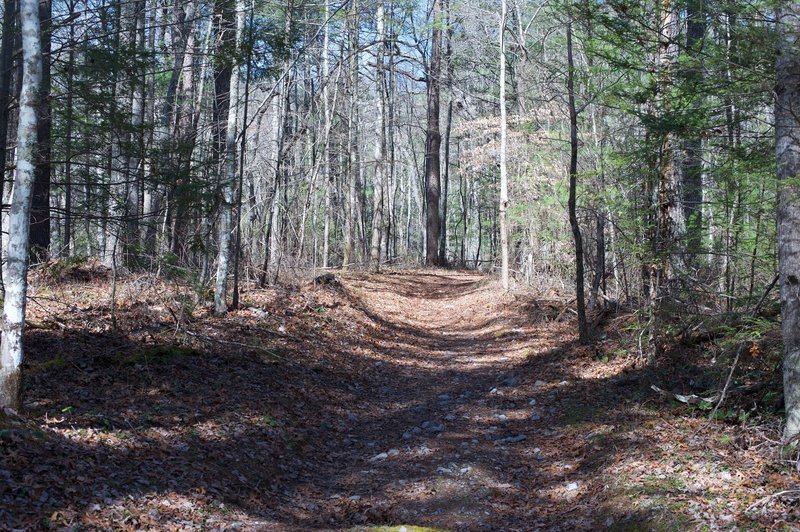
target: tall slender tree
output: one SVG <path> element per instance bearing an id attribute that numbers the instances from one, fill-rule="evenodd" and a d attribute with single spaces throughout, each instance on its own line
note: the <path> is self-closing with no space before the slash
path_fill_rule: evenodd
<path id="1" fill-rule="evenodd" d="M 499 217 L 501 253 L 501 283 L 504 290 L 509 290 L 509 253 L 507 212 L 509 199 L 508 198 L 507 140 L 506 78 L 506 35 L 507 1 L 501 0 L 501 8 L 499 28 L 499 88 L 500 110 L 500 151 L 499 155 L 500 171 L 500 184 Z"/>
<path id="2" fill-rule="evenodd" d="M 227 312 L 227 281 L 229 270 L 233 217 L 234 197 L 237 173 L 236 157 L 237 135 L 237 120 L 239 104 L 239 54 L 241 48 L 245 16 L 245 9 L 244 0 L 237 0 L 235 5 L 236 23 L 234 31 L 228 31 L 228 38 L 232 40 L 231 48 L 235 57 L 231 71 L 228 91 L 229 103 L 225 129 L 226 133 L 225 156 L 225 164 L 221 187 L 217 266 L 214 300 L 216 314 L 223 314 Z"/>
<path id="3" fill-rule="evenodd" d="M 20 365 L 23 358 L 23 337 L 25 322 L 29 244 L 30 213 L 35 172 L 40 82 L 42 75 L 42 57 L 40 35 L 39 0 L 20 0 L 20 22 L 22 38 L 23 72 L 20 100 L 15 173 L 11 194 L 11 202 L 7 224 L 9 232 L 5 253 L 4 269 L 5 295 L 3 303 L 3 313 L 0 329 L 2 336 L 0 340 L 0 407 L 18 408 L 21 383 Z"/>
<path id="4" fill-rule="evenodd" d="M 440 209 L 440 174 L 441 158 L 440 105 L 441 45 L 441 0 L 433 0 L 431 20 L 430 47 L 430 55 L 428 60 L 426 76 L 427 88 L 427 126 L 425 159 L 426 199 L 426 246 L 425 261 L 427 265 L 436 266 L 442 264 L 442 258 L 439 253 L 439 240 L 441 228 Z"/>
<path id="5" fill-rule="evenodd" d="M 578 113 L 576 105 L 574 80 L 575 76 L 575 66 L 574 62 L 572 22 L 567 23 L 567 93 L 569 112 L 570 141 L 568 214 L 574 242 L 576 303 L 578 316 L 579 339 L 582 344 L 589 341 L 590 333 L 586 317 L 584 287 L 584 256 L 582 235 L 576 212 L 577 196 L 578 128 Z"/>
<path id="6" fill-rule="evenodd" d="M 373 207 L 373 220 L 370 250 L 370 262 L 373 270 L 379 271 L 381 262 L 381 240 L 383 236 L 387 203 L 386 176 L 386 103 L 384 53 L 386 40 L 385 23 L 385 8 L 383 0 L 379 0 L 376 12 L 376 49 L 375 53 L 376 69 L 375 73 L 376 87 L 377 119 L 375 129 L 376 134 L 374 152 L 375 165 Z"/>

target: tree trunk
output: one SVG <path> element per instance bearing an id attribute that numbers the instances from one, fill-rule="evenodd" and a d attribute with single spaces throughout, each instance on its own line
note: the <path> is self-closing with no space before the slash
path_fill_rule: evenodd
<path id="1" fill-rule="evenodd" d="M 505 32 L 507 13 L 507 0 L 501 0 L 500 32 L 499 78 L 500 110 L 500 151 L 499 155 L 500 169 L 500 190 L 499 215 L 501 254 L 501 282 L 504 291 L 509 290 L 509 254 L 507 214 L 508 202 L 507 145 L 506 81 Z M 572 177 L 570 191 L 572 192 Z"/>
<path id="2" fill-rule="evenodd" d="M 238 57 L 232 65 L 230 78 L 228 114 L 226 124 L 226 140 L 224 176 L 222 181 L 219 214 L 217 267 L 214 300 L 216 314 L 221 315 L 227 313 L 227 281 L 230 259 L 233 209 L 236 177 L 236 148 L 239 77 Z M 233 49 L 237 52 L 241 48 L 245 14 L 244 0 L 236 0 L 236 26 L 234 32 L 229 32 L 228 38 L 233 45 Z"/>
<path id="3" fill-rule="evenodd" d="M 50 94 L 51 90 L 50 59 L 52 30 L 51 15 L 52 8 L 50 0 L 39 0 L 39 12 L 41 43 L 41 51 L 43 55 L 39 101 L 36 162 L 31 212 L 31 223 L 29 243 L 32 263 L 47 261 L 50 247 L 50 188 L 52 164 L 51 159 L 51 144 L 50 140 L 52 127 Z"/>
<path id="4" fill-rule="evenodd" d="M 0 44 L 0 200 L 5 199 L 4 185 L 6 180 L 7 155 L 9 151 L 8 142 L 9 122 L 10 114 L 9 103 L 11 95 L 11 82 L 14 62 L 13 55 L 16 32 L 16 26 L 17 4 L 16 0 L 4 0 L 3 8 L 2 37 Z"/>
<path id="5" fill-rule="evenodd" d="M 15 174 L 11 194 L 11 206 L 8 216 L 8 243 L 5 249 L 5 259 L 3 275 L 5 283 L 5 296 L 3 304 L 3 316 L 0 326 L 2 337 L 0 341 L 0 407 L 19 408 L 21 384 L 20 366 L 23 356 L 23 339 L 25 316 L 27 284 L 26 279 L 29 255 L 28 241 L 31 204 L 35 171 L 36 150 L 40 85 L 42 76 L 42 57 L 40 35 L 39 0 L 20 0 L 23 65 L 22 88 L 20 97 Z"/>
<path id="6" fill-rule="evenodd" d="M 452 129 L 453 107 L 453 55 L 452 46 L 453 28 L 451 20 L 450 0 L 445 0 L 446 45 L 445 49 L 446 55 L 446 84 L 448 96 L 444 144 L 444 172 L 443 176 L 441 230 L 439 255 L 443 265 L 447 265 L 448 259 L 447 255 L 448 239 L 448 203 L 450 172 L 450 146 Z"/>
<path id="7" fill-rule="evenodd" d="M 342 268 L 347 270 L 354 257 L 354 242 L 359 225 L 360 213 L 358 206 L 359 195 L 357 189 L 359 167 L 358 148 L 358 119 L 357 115 L 358 91 L 358 2 L 353 0 L 347 19 L 349 65 L 349 73 L 348 84 L 349 96 L 347 149 L 348 159 L 346 179 L 347 179 L 347 207 L 344 230 L 344 251 Z"/>
<path id="8" fill-rule="evenodd" d="M 787 418 L 784 436 L 786 440 L 800 434 L 800 181 L 800 94 L 800 51 L 798 47 L 800 31 L 800 4 L 790 1 L 783 1 L 777 11 L 778 43 L 778 54 L 776 64 L 776 96 L 775 113 L 777 173 L 779 181 L 778 238 L 782 331 L 784 346 L 783 374 L 785 409 Z"/>
<path id="9" fill-rule="evenodd" d="M 74 78 L 75 62 L 75 22 L 70 22 L 68 47 L 69 47 L 67 66 L 66 95 L 64 125 L 65 129 L 64 182 L 64 203 L 63 226 L 63 237 L 61 245 L 61 256 L 71 257 L 72 235 L 72 191 L 73 123 Z M 69 0 L 69 14 L 71 19 L 75 11 L 76 0 Z"/>
<path id="10" fill-rule="evenodd" d="M 570 132 L 569 192 L 568 207 L 569 221 L 573 233 L 576 267 L 575 281 L 576 293 L 576 303 L 578 315 L 579 339 L 580 343 L 587 343 L 590 337 L 590 333 L 586 316 L 584 293 L 584 269 L 583 244 L 581 232 L 576 212 L 576 195 L 578 148 L 577 113 L 575 100 L 574 79 L 574 70 L 572 28 L 571 23 L 567 24 L 567 91 L 569 112 Z"/>
<path id="11" fill-rule="evenodd" d="M 374 152 L 375 160 L 374 193 L 373 203 L 374 207 L 370 254 L 371 268 L 376 272 L 380 270 L 381 256 L 381 240 L 383 235 L 385 199 L 386 171 L 386 110 L 384 62 L 383 54 L 385 47 L 385 11 L 383 0 L 379 0 L 376 15 L 377 30 L 376 43 L 376 95 L 378 109 L 377 113 L 376 136 Z"/>
<path id="12" fill-rule="evenodd" d="M 431 51 L 426 78 L 428 91 L 426 148 L 425 163 L 426 191 L 426 264 L 430 266 L 438 266 L 442 262 L 439 254 L 440 218 L 439 210 L 440 196 L 440 146 L 441 142 L 440 123 L 440 84 L 441 62 L 441 31 L 440 27 L 441 11 L 440 0 L 433 0 L 432 18 L 433 22 L 431 33 Z"/>
<path id="13" fill-rule="evenodd" d="M 691 133 L 689 138 L 685 139 L 683 148 L 684 152 L 682 176 L 683 180 L 682 189 L 683 217 L 685 225 L 687 260 L 691 260 L 695 255 L 699 255 L 702 249 L 703 222 L 702 213 L 702 141 L 699 134 Z M 703 72 L 700 62 L 701 51 L 700 47 L 704 38 L 706 28 L 705 19 L 704 0 L 692 0 L 687 3 L 687 31 L 686 48 L 690 56 L 690 60 L 699 63 L 692 66 L 688 74 L 692 87 L 699 87 L 702 82 Z M 694 104 L 696 110 L 699 106 L 699 101 Z M 701 93 L 703 89 L 697 89 Z"/>

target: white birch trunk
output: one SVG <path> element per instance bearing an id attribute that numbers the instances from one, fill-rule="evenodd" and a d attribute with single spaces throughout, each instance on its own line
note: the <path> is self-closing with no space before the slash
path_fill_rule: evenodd
<path id="1" fill-rule="evenodd" d="M 222 196 L 220 206 L 220 215 L 218 241 L 218 253 L 216 279 L 214 301 L 216 314 L 223 314 L 227 313 L 227 279 L 229 270 L 232 227 L 232 218 L 236 177 L 236 148 L 239 77 L 239 63 L 233 65 L 231 71 L 228 115 L 227 120 L 224 180 L 222 184 Z M 243 0 L 236 0 L 236 50 L 241 49 L 242 34 L 244 26 L 245 8 Z"/>
<path id="2" fill-rule="evenodd" d="M 20 15 L 23 51 L 23 71 L 22 88 L 20 97 L 16 163 L 8 220 L 9 235 L 6 248 L 3 275 L 5 286 L 2 323 L 2 339 L 0 343 L 0 407 L 18 408 L 19 404 L 20 384 L 20 366 L 23 356 L 23 339 L 27 282 L 29 222 L 34 176 L 34 166 L 37 136 L 37 112 L 42 69 L 42 59 L 40 37 L 39 0 L 20 0 Z"/>

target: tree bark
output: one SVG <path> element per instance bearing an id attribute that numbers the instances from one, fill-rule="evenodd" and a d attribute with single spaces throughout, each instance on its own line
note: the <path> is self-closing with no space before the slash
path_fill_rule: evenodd
<path id="1" fill-rule="evenodd" d="M 23 62 L 22 90 L 20 97 L 15 174 L 11 194 L 11 206 L 8 216 L 8 243 L 5 249 L 5 259 L 3 276 L 5 283 L 5 293 L 1 326 L 2 336 L 0 343 L 0 407 L 19 408 L 21 384 L 20 365 L 23 358 L 23 338 L 25 319 L 29 249 L 28 245 L 30 214 L 35 170 L 39 99 L 39 92 L 42 75 L 42 57 L 40 35 L 39 0 L 21 0 L 20 4 Z"/>
<path id="2" fill-rule="evenodd" d="M 7 164 L 9 123 L 10 113 L 9 105 L 14 61 L 13 55 L 16 32 L 16 26 L 17 4 L 16 0 L 4 0 L 2 30 L 2 40 L 0 44 L 0 200 L 5 198 L 4 184 Z"/>
<path id="3" fill-rule="evenodd" d="M 343 269 L 347 269 L 353 260 L 355 253 L 354 242 L 359 225 L 360 215 L 359 201 L 360 195 L 357 189 L 359 166 L 358 147 L 358 115 L 357 111 L 358 99 L 358 4 L 357 0 L 353 0 L 350 11 L 347 16 L 348 49 L 349 57 L 349 76 L 348 81 L 349 99 L 347 139 L 348 146 L 347 153 L 347 209 L 345 218 L 344 233 Z"/>
<path id="4" fill-rule="evenodd" d="M 499 78 L 500 110 L 500 151 L 499 155 L 500 169 L 500 188 L 499 213 L 501 260 L 501 283 L 504 291 L 509 290 L 509 254 L 507 214 L 508 202 L 507 149 L 506 77 L 505 35 L 507 12 L 507 0 L 501 0 L 500 32 Z M 571 101 L 571 109 L 574 108 L 574 101 Z M 572 176 L 570 191 L 572 195 Z M 572 76 L 571 69 L 569 75 Z"/>
<path id="5" fill-rule="evenodd" d="M 227 313 L 227 282 L 230 259 L 233 209 L 236 178 L 237 114 L 238 110 L 239 70 L 238 57 L 233 61 L 230 77 L 228 113 L 226 123 L 226 140 L 224 176 L 222 181 L 219 213 L 217 270 L 214 297 L 215 313 L 219 315 Z M 237 53 L 241 47 L 245 13 L 244 0 L 236 0 L 236 26 L 234 31 L 229 33 L 228 37 L 231 41 L 233 50 Z"/>
<path id="6" fill-rule="evenodd" d="M 577 165 L 578 157 L 578 135 L 577 122 L 578 116 L 575 103 L 573 45 L 572 26 L 569 22 L 567 28 L 567 91 L 569 112 L 570 134 L 569 190 L 568 207 L 569 220 L 573 235 L 576 266 L 575 280 L 576 292 L 576 302 L 578 317 L 579 339 L 580 343 L 587 343 L 591 337 L 586 317 L 584 287 L 584 269 L 583 244 L 581 232 L 576 212 Z"/>
<path id="7" fill-rule="evenodd" d="M 683 148 L 682 191 L 683 217 L 685 225 L 687 261 L 700 253 L 702 249 L 703 222 L 702 213 L 702 141 L 698 133 L 690 133 L 690 138 L 685 139 Z M 703 71 L 699 63 L 701 55 L 700 47 L 705 34 L 705 17 L 704 0 L 692 0 L 687 3 L 687 30 L 686 47 L 691 60 L 698 63 L 691 66 L 688 75 L 691 91 L 702 83 Z M 697 110 L 699 101 L 693 106 Z M 698 88 L 698 93 L 702 92 L 702 88 Z"/>
<path id="8" fill-rule="evenodd" d="M 50 94 L 51 90 L 50 59 L 52 23 L 51 18 L 52 7 L 50 0 L 40 0 L 39 9 L 41 52 L 43 56 L 39 103 L 37 133 L 37 151 L 31 213 L 31 223 L 29 243 L 32 263 L 39 263 L 47 260 L 50 246 L 50 190 L 52 165 L 51 160 L 51 144 L 50 140 L 52 127 Z"/>
<path id="9" fill-rule="evenodd" d="M 381 240 L 383 235 L 384 221 L 386 174 L 386 106 L 384 70 L 385 30 L 385 11 L 383 0 L 379 0 L 376 15 L 377 32 L 376 41 L 376 95 L 378 110 L 375 145 L 374 149 L 375 165 L 373 206 L 374 206 L 372 233 L 370 247 L 370 258 L 371 268 L 376 272 L 380 270 L 381 256 Z"/>
<path id="10" fill-rule="evenodd" d="M 783 1 L 777 10 L 778 54 L 776 62 L 776 92 L 775 115 L 777 176 L 779 181 L 778 232 L 778 243 L 782 329 L 784 349 L 783 375 L 786 422 L 784 436 L 787 440 L 800 434 L 800 180 L 800 84 L 800 4 L 790 1 Z"/>
<path id="11" fill-rule="evenodd" d="M 441 62 L 441 0 L 433 0 L 431 40 L 431 50 L 426 79 L 428 92 L 426 149 L 425 162 L 426 192 L 426 256 L 425 261 L 428 266 L 438 266 L 442 263 L 439 251 L 440 221 L 440 147 L 441 143 L 440 122 L 440 84 Z"/>

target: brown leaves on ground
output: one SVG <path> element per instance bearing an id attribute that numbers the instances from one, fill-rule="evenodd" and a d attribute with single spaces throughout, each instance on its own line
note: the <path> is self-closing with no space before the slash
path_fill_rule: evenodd
<path id="1" fill-rule="evenodd" d="M 31 294 L 24 417 L 9 413 L 0 423 L 0 526 L 7 528 L 310 530 L 405 524 L 456 530 L 711 528 L 756 527 L 797 521 L 797 474 L 776 456 L 776 428 L 764 423 L 709 422 L 699 408 L 661 401 L 648 386 L 704 373 L 702 353 L 679 352 L 661 368 L 634 369 L 625 316 L 607 318 L 604 338 L 592 347 L 577 347 L 564 305 L 525 294 L 502 295 L 491 279 L 472 273 L 428 270 L 345 275 L 334 282 L 245 292 L 243 308 L 219 319 L 194 301 L 192 293 L 179 285 L 146 277 L 122 279 L 115 311 L 119 328 L 112 331 L 108 281 L 100 277 L 50 276 L 65 282 L 35 282 Z"/>

